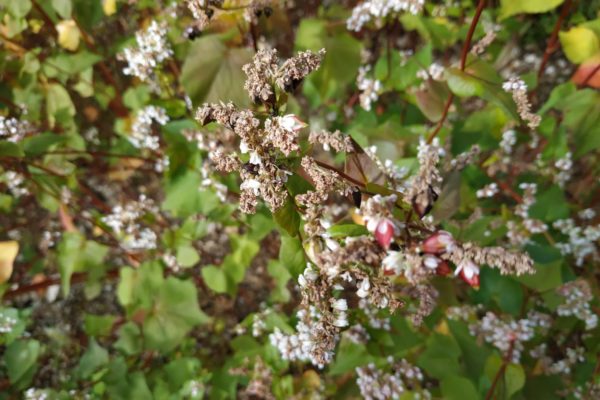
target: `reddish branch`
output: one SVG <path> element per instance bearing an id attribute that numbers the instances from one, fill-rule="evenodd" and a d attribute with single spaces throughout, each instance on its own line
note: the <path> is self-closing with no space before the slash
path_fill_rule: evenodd
<path id="1" fill-rule="evenodd" d="M 600 64 L 598 64 L 587 76 L 584 80 L 580 85 L 580 87 L 585 87 L 591 80 L 600 70 Z"/>
<path id="2" fill-rule="evenodd" d="M 473 36 L 477 25 L 479 21 L 484 8 L 485 8 L 486 0 L 480 0 L 478 4 L 466 37 L 461 53 L 460 70 L 465 71 L 467 57 L 470 49 Z M 426 143 L 431 143 L 441 129 L 447 117 L 451 105 L 454 98 L 454 94 L 450 93 L 444 107 L 443 113 L 434 130 L 429 136 Z"/>
<path id="3" fill-rule="evenodd" d="M 507 367 L 511 360 L 514 346 L 514 341 L 511 341 L 509 348 L 501 366 L 497 372 L 495 376 L 491 386 L 486 395 L 485 400 L 491 400 L 494 394 L 497 385 L 501 378 L 503 377 Z"/>
<path id="4" fill-rule="evenodd" d="M 53 285 L 60 285 L 61 281 L 61 277 L 47 277 L 45 280 L 27 285 L 20 286 L 15 289 L 5 292 L 1 300 L 9 300 L 24 294 L 30 293 L 36 291 L 42 291 Z M 74 273 L 71 277 L 70 283 L 72 284 L 84 282 L 87 278 L 87 273 Z M 106 276 L 108 280 L 117 278 L 119 274 L 119 269 L 109 271 Z"/>
<path id="5" fill-rule="evenodd" d="M 562 7 L 561 12 L 552 32 L 547 44 L 537 75 L 538 81 L 543 74 L 550 57 L 556 50 L 558 48 L 557 44 L 558 36 L 560 29 L 564 20 L 567 16 L 571 8 L 572 0 L 566 0 Z"/>

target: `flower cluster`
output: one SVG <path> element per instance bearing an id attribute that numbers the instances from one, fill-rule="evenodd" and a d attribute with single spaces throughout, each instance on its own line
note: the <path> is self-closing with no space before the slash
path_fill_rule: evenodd
<path id="1" fill-rule="evenodd" d="M 153 134 L 152 127 L 153 122 L 164 126 L 169 120 L 166 110 L 160 107 L 154 106 L 146 106 L 136 114 L 136 116 L 132 124 L 131 132 L 132 132 L 128 139 L 136 148 L 144 149 L 157 150 L 159 149 L 160 145 L 159 137 Z"/>
<path id="2" fill-rule="evenodd" d="M 167 27 L 166 23 L 159 23 L 153 20 L 150 25 L 146 30 L 136 32 L 136 40 L 137 46 L 125 48 L 119 57 L 128 63 L 127 67 L 123 69 L 123 74 L 134 76 L 145 82 L 151 81 L 156 67 L 161 63 L 173 55 L 173 51 L 166 37 L 167 31 Z"/>
<path id="3" fill-rule="evenodd" d="M 521 80 L 517 78 L 512 78 L 502 84 L 503 89 L 507 92 L 512 94 L 513 99 L 516 103 L 519 114 L 523 120 L 527 122 L 530 129 L 535 130 L 539 125 L 541 121 L 541 117 L 531 112 L 531 106 L 527 94 L 527 85 Z"/>
<path id="4" fill-rule="evenodd" d="M 537 331 L 543 333 L 549 329 L 551 324 L 551 319 L 547 314 L 531 311 L 526 318 L 518 320 L 509 319 L 505 320 L 501 319 L 495 314 L 491 312 L 487 312 L 481 320 L 469 326 L 471 334 L 476 336 L 492 344 L 514 363 L 518 363 L 524 348 L 524 343 L 533 339 Z"/>
<path id="5" fill-rule="evenodd" d="M 441 190 L 442 179 L 437 167 L 440 157 L 445 152 L 441 148 L 437 138 L 431 143 L 427 143 L 425 140 L 421 139 L 418 149 L 419 172 L 413 178 L 408 191 L 405 196 L 406 200 L 411 203 L 418 215 L 422 217 L 430 211 Z"/>
<path id="6" fill-rule="evenodd" d="M 140 226 L 139 221 L 145 214 L 154 213 L 158 211 L 153 201 L 142 194 L 137 201 L 129 202 L 124 205 L 118 205 L 114 206 L 110 214 L 102 217 L 102 221 L 113 230 L 116 235 L 122 237 L 123 243 L 123 247 L 128 250 L 137 250 L 152 249 L 156 248 L 157 236 L 155 232 L 149 228 Z"/>
<path id="7" fill-rule="evenodd" d="M 0 116 L 0 140 L 6 140 L 15 143 L 19 142 L 26 136 L 34 131 L 33 127 L 28 121 L 24 121 L 14 118 Z"/>
<path id="8" fill-rule="evenodd" d="M 356 367 L 357 378 L 356 383 L 360 390 L 362 397 L 368 400 L 374 400 L 395 399 L 400 398 L 407 391 L 413 391 L 415 398 L 427 399 L 431 399 L 432 397 L 428 390 L 420 388 L 424 378 L 423 374 L 419 368 L 412 365 L 404 359 L 399 362 L 394 362 L 393 358 L 389 357 L 387 361 L 392 372 L 388 372 L 377 368 L 375 364 L 371 363 L 363 367 Z"/>
<path id="9" fill-rule="evenodd" d="M 359 68 L 356 84 L 360 92 L 359 99 L 362 108 L 370 112 L 373 103 L 377 101 L 379 97 L 379 93 L 382 89 L 382 85 L 380 81 L 369 77 L 367 75 L 372 68 L 368 65 Z"/>
<path id="10" fill-rule="evenodd" d="M 252 62 L 243 66 L 243 71 L 247 74 L 247 79 L 244 86 L 252 100 L 257 103 L 264 103 L 273 105 L 275 102 L 275 86 L 283 91 L 290 92 L 294 91 L 302 82 L 307 75 L 318 69 L 325 54 L 325 49 L 315 53 L 309 51 L 299 52 L 296 56 L 288 59 L 281 65 L 275 49 L 263 49 L 258 51 L 254 57 Z"/>
<path id="11" fill-rule="evenodd" d="M 575 264 L 580 267 L 584 265 L 585 260 L 590 260 L 595 261 L 599 259 L 598 248 L 598 240 L 600 240 L 600 225 L 578 226 L 573 219 L 558 220 L 553 223 L 553 227 L 557 229 L 563 234 L 567 236 L 567 241 L 558 243 L 555 246 L 565 255 L 573 255 L 575 258 Z"/>
<path id="12" fill-rule="evenodd" d="M 420 13 L 424 5 L 425 0 L 366 0 L 358 5 L 352 10 L 352 14 L 346 24 L 348 29 L 354 31 L 360 31 L 364 25 L 374 20 L 379 26 L 388 15 L 403 12 L 408 12 L 415 15 Z"/>
<path id="13" fill-rule="evenodd" d="M 338 330 L 334 328 L 332 323 L 328 324 L 324 322 L 323 317 L 319 312 L 316 307 L 312 306 L 308 310 L 302 309 L 297 312 L 298 322 L 296 326 L 296 333 L 292 334 L 285 334 L 279 328 L 275 328 L 274 332 L 269 335 L 270 343 L 278 349 L 283 359 L 293 361 L 297 360 L 302 361 L 309 361 L 317 367 L 322 368 L 332 360 L 334 355 L 333 350 L 339 340 Z"/>
<path id="14" fill-rule="evenodd" d="M 598 324 L 598 315 L 591 310 L 590 302 L 592 301 L 593 297 L 590 286 L 585 280 L 580 279 L 575 281 L 565 284 L 557 289 L 558 293 L 565 298 L 565 303 L 561 304 L 557 309 L 557 314 L 561 316 L 573 316 L 585 322 L 586 328 L 588 330 L 596 328 Z"/>

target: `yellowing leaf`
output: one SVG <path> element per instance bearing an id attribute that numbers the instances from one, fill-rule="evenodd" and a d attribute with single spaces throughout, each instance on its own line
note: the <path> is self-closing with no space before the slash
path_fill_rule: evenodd
<path id="1" fill-rule="evenodd" d="M 559 36 L 562 47 L 568 59 L 575 64 L 579 64 L 591 58 L 600 52 L 600 40 L 593 30 L 582 27 L 575 27 L 566 32 L 560 32 Z"/>
<path id="2" fill-rule="evenodd" d="M 104 14 L 108 16 L 113 15 L 116 11 L 116 0 L 103 0 L 102 5 Z"/>
<path id="3" fill-rule="evenodd" d="M 10 277 L 12 273 L 13 269 L 13 264 L 18 252 L 19 247 L 18 242 L 14 241 L 7 241 L 3 242 L 0 242 L 0 284 L 6 282 Z"/>
<path id="4" fill-rule="evenodd" d="M 564 2 L 564 0 L 501 0 L 500 13 L 500 20 L 514 15 L 524 13 L 543 13 L 553 9 Z"/>
<path id="5" fill-rule="evenodd" d="M 56 28 L 58 32 L 58 42 L 60 46 L 64 48 L 69 50 L 74 51 L 78 48 L 80 40 L 80 32 L 74 20 L 64 20 L 57 24 Z"/>

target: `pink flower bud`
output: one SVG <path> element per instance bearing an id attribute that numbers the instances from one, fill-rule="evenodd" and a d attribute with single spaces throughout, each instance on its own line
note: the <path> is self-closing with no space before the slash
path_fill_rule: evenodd
<path id="1" fill-rule="evenodd" d="M 440 254 L 445 252 L 451 248 L 454 244 L 454 240 L 449 232 L 443 231 L 439 231 L 424 240 L 421 246 L 422 250 L 426 253 L 433 254 Z"/>
<path id="2" fill-rule="evenodd" d="M 445 276 L 449 275 L 452 271 L 447 262 L 443 260 L 442 259 L 436 270 L 436 274 L 441 276 Z"/>
<path id="3" fill-rule="evenodd" d="M 387 218 L 382 218 L 377 225 L 374 235 L 378 243 L 385 249 L 389 248 L 391 242 L 395 232 L 395 227 L 391 220 Z"/>
<path id="4" fill-rule="evenodd" d="M 479 274 L 479 267 L 470 260 L 463 260 L 457 267 L 455 271 L 455 275 L 459 275 L 461 279 L 473 287 L 478 288 L 480 283 Z"/>

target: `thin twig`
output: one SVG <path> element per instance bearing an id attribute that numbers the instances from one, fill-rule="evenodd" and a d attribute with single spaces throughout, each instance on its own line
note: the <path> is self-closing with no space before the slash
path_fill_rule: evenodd
<path id="1" fill-rule="evenodd" d="M 557 48 L 557 44 L 558 36 L 560 29 L 564 20 L 567 16 L 571 8 L 572 0 L 566 0 L 561 9 L 561 12 L 552 32 L 547 44 L 537 75 L 538 83 L 545 70 L 547 64 L 551 55 L 555 52 Z"/>
<path id="2" fill-rule="evenodd" d="M 500 380 L 504 375 L 506 369 L 511 360 L 514 346 L 514 339 L 510 344 L 509 348 L 501 366 L 497 372 L 495 376 L 491 386 L 486 395 L 485 400 L 491 400 L 494 393 L 497 385 Z"/>
<path id="3" fill-rule="evenodd" d="M 477 25 L 479 21 L 484 8 L 485 8 L 486 0 L 480 0 L 478 4 L 466 37 L 461 53 L 460 70 L 465 71 L 467 57 L 470 49 L 473 36 Z M 429 136 L 426 143 L 431 143 L 440 131 L 447 117 L 451 105 L 454 98 L 454 94 L 450 93 L 444 107 L 444 111 L 433 132 Z"/>
<path id="4" fill-rule="evenodd" d="M 579 86 L 581 87 L 585 87 L 591 80 L 600 70 L 600 62 L 591 72 L 591 73 L 587 75 L 587 76 L 584 80 Z"/>

